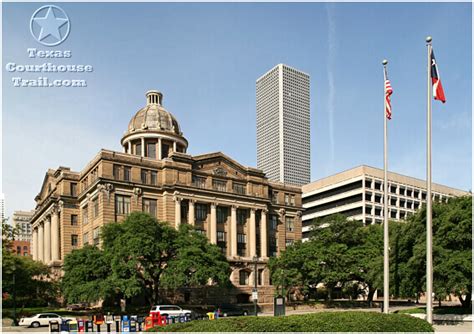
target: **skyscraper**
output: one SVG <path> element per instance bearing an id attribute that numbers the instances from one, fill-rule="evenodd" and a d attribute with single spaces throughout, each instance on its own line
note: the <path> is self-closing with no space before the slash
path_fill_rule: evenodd
<path id="1" fill-rule="evenodd" d="M 257 166 L 265 172 L 268 178 L 289 184 L 302 185 L 310 182 L 310 79 L 308 74 L 283 64 L 278 64 L 262 76 L 256 81 L 257 137 Z"/>

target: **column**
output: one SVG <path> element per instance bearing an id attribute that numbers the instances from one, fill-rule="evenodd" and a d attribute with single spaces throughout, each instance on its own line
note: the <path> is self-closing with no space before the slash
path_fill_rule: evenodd
<path id="1" fill-rule="evenodd" d="M 38 227 L 38 260 L 42 262 L 44 262 L 44 227 L 43 222 L 40 222 L 39 226 Z"/>
<path id="2" fill-rule="evenodd" d="M 188 220 L 189 218 L 188 224 L 192 225 L 193 227 L 195 224 L 195 210 L 194 208 L 195 200 L 189 200 L 189 206 L 188 211 L 189 209 L 188 216 Z"/>
<path id="3" fill-rule="evenodd" d="M 253 258 L 256 254 L 256 228 L 255 209 L 251 207 L 250 211 L 250 215 L 249 234 L 249 256 Z"/>
<path id="4" fill-rule="evenodd" d="M 231 256 L 237 256 L 237 221 L 236 214 L 237 206 L 233 205 L 231 209 L 231 222 L 230 237 L 231 243 L 230 247 L 231 251 Z"/>
<path id="5" fill-rule="evenodd" d="M 217 244 L 217 226 L 216 207 L 217 207 L 216 203 L 211 203 L 211 209 L 210 214 L 211 212 L 210 223 L 210 242 L 214 244 Z"/>
<path id="6" fill-rule="evenodd" d="M 267 258 L 267 209 L 263 209 L 261 212 L 260 229 L 260 233 L 261 253 L 261 257 L 263 258 Z"/>
<path id="7" fill-rule="evenodd" d="M 52 212 L 51 221 L 51 256 L 53 261 L 58 261 L 59 259 L 59 243 L 60 245 L 59 238 L 59 211 L 56 207 Z"/>
<path id="8" fill-rule="evenodd" d="M 126 153 L 131 154 L 132 154 L 132 150 L 131 143 L 130 141 L 126 144 L 128 144 L 128 152 Z"/>
<path id="9" fill-rule="evenodd" d="M 35 228 L 33 231 L 33 241 L 32 250 L 33 260 L 37 261 L 38 259 L 38 228 Z"/>
<path id="10" fill-rule="evenodd" d="M 162 143 L 161 138 L 158 138 L 158 151 L 157 149 L 158 155 L 158 160 L 161 160 L 162 158 Z"/>
<path id="11" fill-rule="evenodd" d="M 181 198 L 176 197 L 175 200 L 175 221 L 176 229 L 178 229 L 181 223 Z"/>
<path id="12" fill-rule="evenodd" d="M 51 260 L 51 217 L 50 217 L 45 221 L 44 230 L 44 262 L 48 265 Z"/>
<path id="13" fill-rule="evenodd" d="M 173 143 L 173 152 L 177 152 L 177 143 L 175 140 Z"/>
<path id="14" fill-rule="evenodd" d="M 145 140 L 143 136 L 141 139 L 141 156 L 144 157 L 145 157 Z"/>

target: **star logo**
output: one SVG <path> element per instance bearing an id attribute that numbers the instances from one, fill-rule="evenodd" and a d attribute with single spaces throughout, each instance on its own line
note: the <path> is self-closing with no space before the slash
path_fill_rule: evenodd
<path id="1" fill-rule="evenodd" d="M 46 46 L 55 46 L 60 44 L 67 38 L 70 31 L 70 21 L 65 11 L 59 7 L 54 5 L 45 5 L 36 10 L 31 17 L 30 22 L 30 31 L 33 37 L 40 43 Z"/>

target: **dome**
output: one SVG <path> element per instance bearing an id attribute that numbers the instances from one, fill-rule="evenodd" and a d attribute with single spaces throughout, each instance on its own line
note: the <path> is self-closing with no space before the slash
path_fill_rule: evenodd
<path id="1" fill-rule="evenodd" d="M 127 135 L 136 131 L 147 131 L 167 132 L 175 135 L 182 136 L 179 125 L 175 117 L 162 106 L 163 94 L 155 90 L 151 90 L 146 93 L 147 101 L 147 105 L 138 111 L 128 124 Z"/>

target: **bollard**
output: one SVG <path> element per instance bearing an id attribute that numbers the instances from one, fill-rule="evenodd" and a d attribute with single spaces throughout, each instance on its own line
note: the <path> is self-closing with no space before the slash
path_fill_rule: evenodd
<path id="1" fill-rule="evenodd" d="M 120 333 L 121 332 L 120 329 L 120 320 L 118 319 L 116 320 L 115 321 L 115 329 L 116 333 Z"/>
<path id="2" fill-rule="evenodd" d="M 58 322 L 59 321 L 50 321 L 49 325 L 49 329 L 50 333 L 55 333 L 55 332 L 59 333 L 60 331 L 60 326 Z"/>
<path id="3" fill-rule="evenodd" d="M 101 332 L 101 324 L 96 324 L 96 330 L 97 328 L 96 332 Z"/>
<path id="4" fill-rule="evenodd" d="M 106 323 L 107 331 L 109 334 L 111 331 L 111 326 L 112 322 L 110 321 Z"/>

